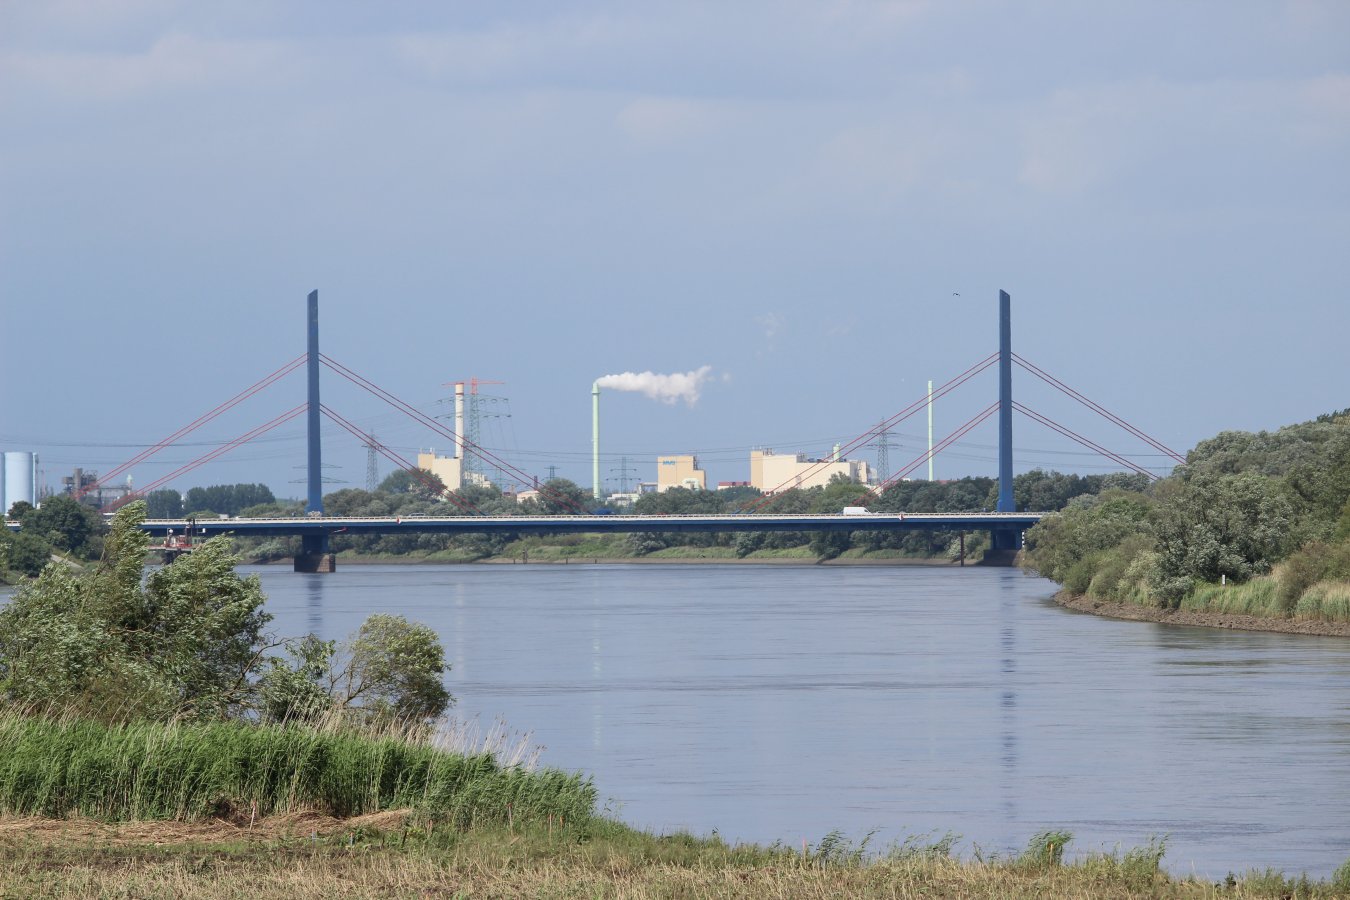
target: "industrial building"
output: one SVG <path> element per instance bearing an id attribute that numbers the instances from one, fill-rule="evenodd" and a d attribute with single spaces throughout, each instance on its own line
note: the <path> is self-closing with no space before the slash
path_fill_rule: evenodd
<path id="1" fill-rule="evenodd" d="M 833 459 L 839 453 L 837 448 L 829 460 L 810 459 L 804 454 L 783 455 L 775 454 L 772 449 L 752 450 L 750 456 L 751 485 L 765 493 L 794 488 L 809 488 L 828 485 L 835 476 L 841 475 L 850 481 L 862 484 L 869 484 L 871 475 L 867 462 L 859 460 Z"/>
<path id="2" fill-rule="evenodd" d="M 697 457 L 690 455 L 675 455 L 657 457 L 657 492 L 664 492 L 674 488 L 683 488 L 691 490 L 706 490 L 706 475 L 699 467 Z"/>
<path id="3" fill-rule="evenodd" d="M 0 471 L 0 499 L 3 503 L 3 509 L 0 509 L 0 517 L 7 514 L 14 504 L 21 501 L 34 505 L 38 503 L 37 482 L 37 457 L 34 453 L 22 451 L 8 451 L 3 454 L 3 467 Z"/>

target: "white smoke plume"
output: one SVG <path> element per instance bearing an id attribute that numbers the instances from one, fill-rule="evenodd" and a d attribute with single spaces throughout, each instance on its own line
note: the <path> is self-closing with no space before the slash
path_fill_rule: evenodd
<path id="1" fill-rule="evenodd" d="M 712 366 L 705 365 L 695 370 L 683 373 L 659 374 L 648 371 L 640 373 L 627 372 L 602 376 L 596 383 L 599 387 L 617 391 L 640 392 L 652 399 L 671 405 L 681 400 L 692 407 L 699 398 L 701 389 L 711 376 Z"/>

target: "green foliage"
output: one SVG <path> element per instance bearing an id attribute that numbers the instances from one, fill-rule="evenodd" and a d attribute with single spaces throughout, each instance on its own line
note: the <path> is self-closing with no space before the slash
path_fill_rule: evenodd
<path id="1" fill-rule="evenodd" d="M 107 725 L 88 720 L 57 720 L 8 715 L 0 717 L 0 809 L 9 814 L 60 817 L 76 814 L 107 820 L 192 819 L 257 811 L 258 815 L 316 809 L 337 816 L 352 816 L 393 808 L 416 808 L 433 818 L 461 825 L 509 821 L 530 822 L 558 816 L 582 823 L 594 815 L 595 791 L 588 779 L 551 770 L 531 772 L 498 764 L 490 754 L 464 755 L 444 752 L 403 735 L 364 736 L 346 731 L 236 723 L 142 723 Z"/>
<path id="2" fill-rule="evenodd" d="M 1047 830 L 1033 836 L 1018 861 L 1025 866 L 1037 868 L 1056 867 L 1062 864 L 1065 847 L 1072 841 L 1073 836 L 1071 832 L 1059 830 Z"/>
<path id="3" fill-rule="evenodd" d="M 95 511 L 68 496 L 56 496 L 44 500 L 41 506 L 25 513 L 22 519 L 23 531 L 34 534 L 46 540 L 58 551 L 81 555 L 90 550 L 91 538 L 103 529 L 101 519 Z"/>
<path id="4" fill-rule="evenodd" d="M 304 638 L 286 646 L 292 661 L 289 666 L 285 660 L 274 657 L 270 659 L 259 683 L 259 709 L 264 721 L 279 723 L 315 723 L 333 711 L 334 701 L 324 684 L 329 678 L 336 645 L 331 641 L 322 641 L 312 634 Z"/>
<path id="5" fill-rule="evenodd" d="M 184 505 L 183 498 L 177 490 L 169 489 L 155 490 L 144 497 L 147 505 L 147 519 L 172 519 L 181 518 L 184 514 Z"/>
<path id="6" fill-rule="evenodd" d="M 677 487 L 665 491 L 644 494 L 640 496 L 634 505 L 633 512 L 638 515 L 678 514 L 719 514 L 727 511 L 726 498 L 716 491 L 698 490 Z"/>
<path id="7" fill-rule="evenodd" d="M 1156 524 L 1162 574 L 1167 579 L 1180 578 L 1216 582 L 1223 578 L 1240 582 L 1267 571 L 1291 549 L 1294 508 L 1282 486 L 1267 476 L 1246 473 L 1237 475 L 1197 476 L 1186 480 L 1174 500 L 1161 508 Z"/>
<path id="8" fill-rule="evenodd" d="M 1294 610 L 1300 599 L 1314 584 L 1326 580 L 1350 580 L 1350 542 L 1328 544 L 1314 540 L 1289 556 L 1276 570 L 1280 608 L 1286 612 Z"/>
<path id="9" fill-rule="evenodd" d="M 335 715 L 341 721 L 366 727 L 393 724 L 400 726 L 426 723 L 441 716 L 453 701 L 442 682 L 442 674 L 449 669 L 436 633 L 428 627 L 395 615 L 377 614 L 368 618 L 358 631 L 342 644 L 321 641 L 312 635 L 287 646 L 291 662 L 271 658 L 259 686 L 261 712 L 267 722 L 312 722 Z"/>
<path id="10" fill-rule="evenodd" d="M 1334 872 L 1331 878 L 1331 885 L 1336 889 L 1350 894 L 1350 859 L 1346 859 Z"/>
<path id="11" fill-rule="evenodd" d="M 149 538 L 137 527 L 145 516 L 144 502 L 124 506 L 114 519 L 101 562 L 93 572 L 78 575 L 61 566 L 47 566 L 37 580 L 21 588 L 0 613 L 0 697 L 16 705 L 52 712 L 71 712 L 106 721 L 208 717 L 236 714 L 248 698 L 250 674 L 260 662 L 260 632 L 269 618 L 261 611 L 263 597 L 256 578 L 240 579 L 234 572 L 235 559 L 223 539 L 210 540 L 141 584 L 142 564 Z"/>
<path id="12" fill-rule="evenodd" d="M 195 487 L 189 490 L 183 500 L 183 512 L 189 515 L 209 512 L 232 516 L 238 515 L 245 508 L 261 504 L 271 504 L 276 500 L 270 489 L 264 484 L 239 484 L 204 487 Z"/>
<path id="13" fill-rule="evenodd" d="M 30 502 L 21 500 L 15 502 L 10 508 L 7 514 L 7 518 L 13 521 L 22 521 L 26 515 L 36 508 Z"/>
<path id="14" fill-rule="evenodd" d="M 528 514 L 557 515 L 573 515 L 590 510 L 594 505 L 594 499 L 591 492 L 564 478 L 554 478 L 541 485 L 538 498 L 525 502 L 523 511 Z"/>
<path id="15" fill-rule="evenodd" d="M 1103 559 L 1102 553 L 1129 538 L 1146 538 L 1151 532 L 1150 520 L 1153 504 L 1147 496 L 1113 489 L 1095 498 L 1071 504 L 1059 514 L 1046 517 L 1025 534 L 1024 563 L 1026 567 L 1062 584 L 1072 568 L 1076 570 L 1076 581 L 1085 590 L 1092 579 L 1096 564 Z"/>
<path id="16" fill-rule="evenodd" d="M 50 560 L 53 547 L 43 536 L 25 530 L 11 535 L 6 528 L 0 535 L 0 573 L 8 570 L 32 577 L 38 576 Z"/>
<path id="17" fill-rule="evenodd" d="M 1099 498 L 1072 497 L 1060 515 L 1047 518 L 1027 533 L 1024 565 L 1075 590 L 1104 598 L 1173 607 L 1338 620 L 1350 597 L 1350 465 L 1350 416 L 1338 413 L 1269 433 L 1226 432 L 1198 445 L 1173 476 L 1151 485 L 1147 498 L 1104 489 Z M 1232 589 L 1273 569 L 1275 579 L 1253 581 L 1251 589 Z M 1133 496 L 1133 510 L 1115 506 L 1122 496 Z"/>
<path id="18" fill-rule="evenodd" d="M 452 701 L 441 680 L 442 673 L 447 670 L 443 650 L 434 631 L 422 624 L 409 622 L 402 616 L 378 614 L 369 617 L 349 642 L 347 667 L 339 679 L 344 691 L 339 697 L 341 703 L 348 708 L 359 708 L 376 717 L 403 722 L 428 720 L 440 716 Z"/>

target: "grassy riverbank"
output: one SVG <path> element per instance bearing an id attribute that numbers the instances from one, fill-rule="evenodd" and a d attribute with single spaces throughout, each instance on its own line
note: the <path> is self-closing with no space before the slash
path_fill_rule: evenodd
<path id="1" fill-rule="evenodd" d="M 210 897 L 301 900 L 343 897 L 718 898 L 951 897 L 974 898 L 1313 898 L 1350 896 L 1350 884 L 1315 881 L 1266 871 L 1235 875 L 1215 882 L 1169 876 L 1159 867 L 1160 846 L 1063 860 L 1057 835 L 1037 837 L 1024 853 L 1001 859 L 957 859 L 948 855 L 946 841 L 912 841 L 870 858 L 832 837 L 804 847 L 729 845 L 716 838 L 647 834 L 604 819 L 563 825 L 494 823 L 464 829 L 441 825 L 427 828 L 405 815 L 393 813 L 342 821 L 300 814 L 239 827 L 220 824 L 139 823 L 116 825 L 84 820 L 0 819 L 0 891 L 5 896 Z"/>
<path id="2" fill-rule="evenodd" d="M 1004 857 L 953 858 L 955 835 L 917 837 L 885 849 L 855 846 L 835 833 L 802 845 L 729 845 L 716 836 L 646 834 L 597 812 L 594 787 L 580 776 L 503 764 L 488 753 L 452 753 L 410 733 L 367 736 L 332 730 L 232 723 L 107 725 L 72 719 L 54 721 L 11 714 L 0 720 L 0 896 L 307 898 L 360 897 L 963 897 L 1350 897 L 1350 866 L 1326 883 L 1265 872 L 1233 877 L 1217 884 L 1170 876 L 1162 869 L 1163 845 L 1073 857 L 1067 833 L 1049 832 L 1034 836 L 1023 853 Z"/>
<path id="3" fill-rule="evenodd" d="M 1229 612 L 1229 604 L 1221 603 L 1210 606 L 1199 604 L 1184 604 L 1179 609 L 1161 608 L 1155 605 L 1107 600 L 1062 590 L 1054 598 L 1059 605 L 1079 611 L 1118 619 L 1184 626 L 1221 628 L 1239 630 L 1341 637 L 1350 637 L 1350 622 L 1310 618 L 1301 618 L 1269 613 L 1248 613 L 1240 602 Z"/>

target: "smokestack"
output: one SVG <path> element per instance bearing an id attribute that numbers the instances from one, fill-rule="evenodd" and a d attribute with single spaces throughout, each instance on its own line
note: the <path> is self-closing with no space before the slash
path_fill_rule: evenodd
<path id="1" fill-rule="evenodd" d="M 464 422 L 465 404 L 465 386 L 463 382 L 456 382 L 455 387 L 455 432 L 458 438 L 454 451 L 454 458 L 463 459 Z"/>
<path id="2" fill-rule="evenodd" d="M 601 499 L 599 435 L 599 407 L 600 387 L 598 379 L 593 385 L 592 392 L 593 420 L 593 495 L 596 500 Z"/>

